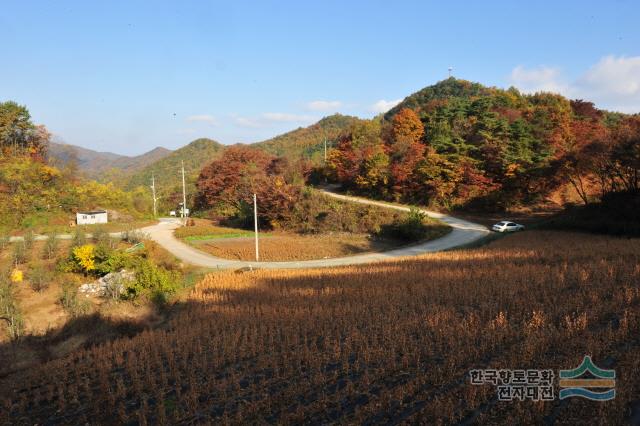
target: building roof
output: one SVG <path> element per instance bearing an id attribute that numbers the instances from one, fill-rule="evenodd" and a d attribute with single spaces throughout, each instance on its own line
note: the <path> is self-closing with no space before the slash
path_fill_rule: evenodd
<path id="1" fill-rule="evenodd" d="M 108 212 L 105 210 L 94 210 L 90 211 L 78 211 L 77 214 L 90 215 L 102 214 L 106 214 Z"/>

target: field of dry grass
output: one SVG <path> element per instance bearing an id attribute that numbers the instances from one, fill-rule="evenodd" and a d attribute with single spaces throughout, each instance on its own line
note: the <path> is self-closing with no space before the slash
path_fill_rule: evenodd
<path id="1" fill-rule="evenodd" d="M 640 377 L 640 240 L 555 232 L 527 232 L 504 238 L 480 248 L 427 255 L 409 260 L 325 270 L 230 272 L 209 274 L 195 289 L 167 326 L 74 353 L 0 380 L 0 423 L 80 423 L 200 424 L 291 423 L 399 423 L 443 424 L 471 422 L 509 424 L 577 424 L 582 423 L 621 424 L 639 416 Z M 599 367 L 617 370 L 616 399 L 601 404 L 576 398 L 546 402 L 497 402 L 495 387 L 470 385 L 467 372 L 473 368 L 568 369 L 576 367 L 587 353 Z"/>
<path id="2" fill-rule="evenodd" d="M 402 244 L 401 242 L 388 240 L 373 240 L 366 235 L 356 234 L 310 235 L 280 234 L 276 233 L 260 239 L 259 244 L 260 260 L 265 261 L 288 261 L 331 258 L 352 255 L 365 252 L 387 250 Z M 218 257 L 237 260 L 255 260 L 255 245 L 254 238 L 225 238 L 190 242 L 194 247 Z"/>
<path id="3" fill-rule="evenodd" d="M 260 261 L 293 261 L 332 258 L 353 255 L 366 252 L 385 251 L 408 243 L 397 239 L 374 237 L 367 234 L 336 232 L 317 234 L 299 234 L 281 231 L 260 233 L 259 245 Z M 255 240 L 252 232 L 241 229 L 212 225 L 210 221 L 196 218 L 195 226 L 180 227 L 175 232 L 175 236 L 198 249 L 221 258 L 248 261 L 255 260 Z M 450 228 L 442 226 L 436 222 L 430 223 L 425 241 L 441 237 L 450 231 Z"/>

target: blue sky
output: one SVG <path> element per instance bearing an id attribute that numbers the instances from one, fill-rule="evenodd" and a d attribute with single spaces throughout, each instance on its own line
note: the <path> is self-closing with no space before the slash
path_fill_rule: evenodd
<path id="1" fill-rule="evenodd" d="M 447 68 L 452 65 L 454 76 L 500 87 L 514 85 L 525 91 L 552 90 L 573 97 L 594 100 L 598 106 L 629 112 L 640 112 L 640 3 L 632 1 L 492 2 L 394 1 L 251 2 L 183 1 L 6 1 L 0 10 L 3 43 L 0 47 L 0 100 L 13 100 L 28 106 L 35 121 L 46 125 L 58 140 L 90 148 L 137 155 L 159 145 L 174 149 L 198 137 L 209 137 L 227 143 L 259 141 L 312 122 L 335 111 L 369 118 L 406 96 L 447 76 Z"/>

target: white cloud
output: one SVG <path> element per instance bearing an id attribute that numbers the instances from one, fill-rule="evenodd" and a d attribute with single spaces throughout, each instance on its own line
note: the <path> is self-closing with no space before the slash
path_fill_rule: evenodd
<path id="1" fill-rule="evenodd" d="M 609 55 L 600 59 L 597 63 L 593 65 L 574 81 L 567 81 L 558 68 L 548 67 L 541 67 L 529 69 L 519 66 L 512 71 L 510 77 L 510 82 L 524 92 L 531 93 L 539 91 L 547 91 L 560 93 L 571 98 L 579 98 L 594 102 L 598 107 L 625 112 L 640 112 L 640 56 L 630 57 Z"/>
<path id="2" fill-rule="evenodd" d="M 535 68 L 527 69 L 522 66 L 517 66 L 512 71 L 510 77 L 510 81 L 522 91 L 527 93 L 546 92 L 565 93 L 567 89 L 566 84 L 562 83 L 561 72 L 559 68 L 553 67 L 542 66 Z"/>
<path id="3" fill-rule="evenodd" d="M 307 115 L 301 115 L 285 113 L 277 113 L 271 112 L 269 113 L 265 113 L 261 116 L 265 119 L 269 121 L 282 122 L 305 122 L 314 121 L 315 117 Z"/>
<path id="4" fill-rule="evenodd" d="M 403 100 L 401 99 L 398 99 L 394 100 L 389 100 L 391 101 L 384 100 L 380 100 L 376 102 L 369 107 L 370 111 L 377 113 L 382 113 L 386 112 L 398 104 Z"/>
<path id="5" fill-rule="evenodd" d="M 605 105 L 610 105 L 622 111 L 633 112 L 640 112 L 640 56 L 632 57 L 624 57 L 606 56 L 588 70 L 576 83 L 576 91 L 587 100 L 595 99 Z"/>
<path id="6" fill-rule="evenodd" d="M 334 111 L 342 106 L 342 101 L 335 101 L 315 100 L 307 103 L 306 108 L 312 111 Z"/>
<path id="7" fill-rule="evenodd" d="M 186 118 L 186 121 L 191 122 L 202 122 L 207 123 L 213 126 L 215 126 L 219 125 L 219 123 L 216 118 L 211 115 L 206 114 L 203 114 L 199 115 L 193 115 Z"/>

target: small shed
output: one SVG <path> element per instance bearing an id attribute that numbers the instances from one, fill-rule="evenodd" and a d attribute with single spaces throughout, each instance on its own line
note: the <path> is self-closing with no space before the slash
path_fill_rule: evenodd
<path id="1" fill-rule="evenodd" d="M 108 222 L 108 216 L 106 210 L 94 210 L 92 211 L 80 211 L 76 213 L 76 221 L 77 225 L 102 224 Z"/>

